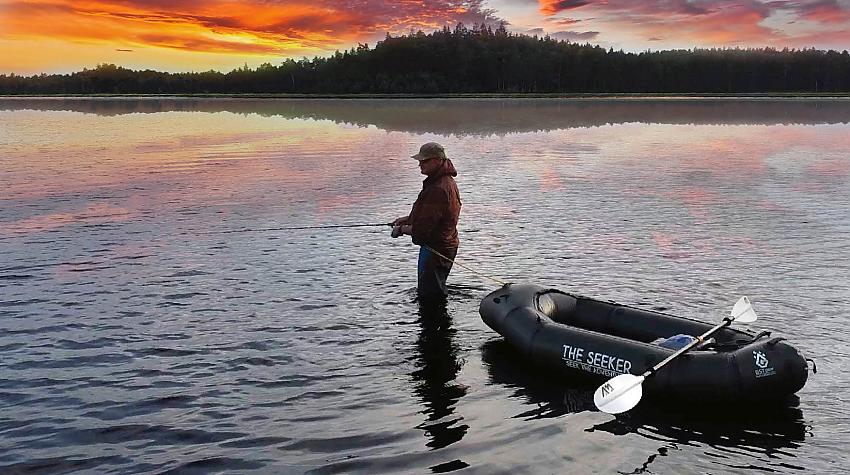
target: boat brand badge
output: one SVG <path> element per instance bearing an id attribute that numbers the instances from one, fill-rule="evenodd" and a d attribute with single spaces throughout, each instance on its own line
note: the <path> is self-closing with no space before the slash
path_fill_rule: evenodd
<path id="1" fill-rule="evenodd" d="M 753 351 L 754 362 L 756 367 L 755 372 L 755 376 L 758 378 L 774 375 L 776 370 L 772 367 L 769 367 L 770 362 L 764 352 L 758 351 Z"/>
<path id="2" fill-rule="evenodd" d="M 755 365 L 759 368 L 764 369 L 769 365 L 769 361 L 764 353 L 759 351 L 754 351 Z"/>
<path id="3" fill-rule="evenodd" d="M 583 348 L 569 345 L 563 345 L 563 352 L 562 359 L 567 366 L 594 374 L 598 374 L 610 377 L 629 373 L 632 366 L 631 361 L 612 355 L 599 352 L 587 351 Z"/>

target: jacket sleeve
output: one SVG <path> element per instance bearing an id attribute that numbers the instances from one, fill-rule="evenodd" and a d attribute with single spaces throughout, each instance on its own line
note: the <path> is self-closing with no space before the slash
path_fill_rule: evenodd
<path id="1" fill-rule="evenodd" d="M 421 202 L 414 206 L 414 212 L 410 215 L 411 233 L 413 243 L 418 245 L 429 244 L 433 239 L 434 232 L 440 220 L 443 216 L 448 201 L 448 197 L 444 189 L 438 188 L 433 188 L 424 196 L 420 198 Z"/>

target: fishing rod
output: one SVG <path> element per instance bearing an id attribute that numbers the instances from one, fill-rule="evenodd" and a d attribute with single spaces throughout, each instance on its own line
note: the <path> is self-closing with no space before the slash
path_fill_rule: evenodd
<path id="1" fill-rule="evenodd" d="M 224 234 L 244 232 L 258 232 L 277 231 L 300 230 L 323 229 L 345 228 L 394 226 L 394 223 L 363 223 L 361 224 L 329 225 L 309 226 L 287 227 L 272 228 L 250 229 L 230 230 L 192 233 L 181 233 L 184 234 L 204 235 L 213 234 Z M 423 244 L 423 247 L 440 257 L 473 273 L 503 285 L 508 285 L 508 283 L 494 277 L 486 275 L 456 261 L 440 253 L 429 246 Z"/>
<path id="2" fill-rule="evenodd" d="M 210 234 L 225 234 L 245 232 L 258 232 L 279 231 L 298 230 L 321 229 L 346 228 L 365 227 L 393 226 L 393 223 L 367 223 L 365 224 L 326 225 L 312 226 L 284 227 L 270 228 L 229 230 L 189 233 L 182 233 L 185 234 L 203 235 Z"/>

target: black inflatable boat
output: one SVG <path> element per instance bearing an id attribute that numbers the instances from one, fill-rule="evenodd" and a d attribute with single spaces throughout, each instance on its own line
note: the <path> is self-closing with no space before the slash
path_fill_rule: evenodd
<path id="1" fill-rule="evenodd" d="M 569 375 L 587 374 L 603 380 L 622 374 L 639 375 L 676 351 L 654 342 L 676 335 L 700 335 L 711 329 L 712 325 L 676 316 L 593 299 L 533 285 L 509 284 L 485 296 L 479 310 L 484 322 L 531 359 Z M 734 400 L 760 401 L 783 398 L 801 389 L 808 378 L 808 363 L 799 351 L 768 332 L 756 334 L 726 327 L 714 333 L 712 339 L 670 362 L 644 383 L 644 392 L 680 397 L 690 397 L 692 401 L 715 402 Z"/>

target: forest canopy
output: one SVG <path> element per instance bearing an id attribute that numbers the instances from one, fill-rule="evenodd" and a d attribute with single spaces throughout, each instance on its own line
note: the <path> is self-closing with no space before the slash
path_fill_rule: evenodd
<path id="1" fill-rule="evenodd" d="M 850 92 L 850 56 L 847 51 L 804 49 L 703 49 L 627 52 L 543 37 L 509 33 L 503 25 L 496 28 L 484 25 L 467 26 L 459 25 L 430 33 L 414 32 L 400 36 L 388 36 L 371 48 L 366 44 L 325 57 L 286 59 L 276 65 L 266 63 L 256 68 L 242 67 L 226 73 L 216 71 L 173 73 L 145 70 L 137 71 L 109 64 L 69 74 L 43 74 L 34 76 L 0 75 L 0 94 L 320 94 L 585 93 L 707 93 L 711 94 L 772 93 L 823 93 Z"/>

